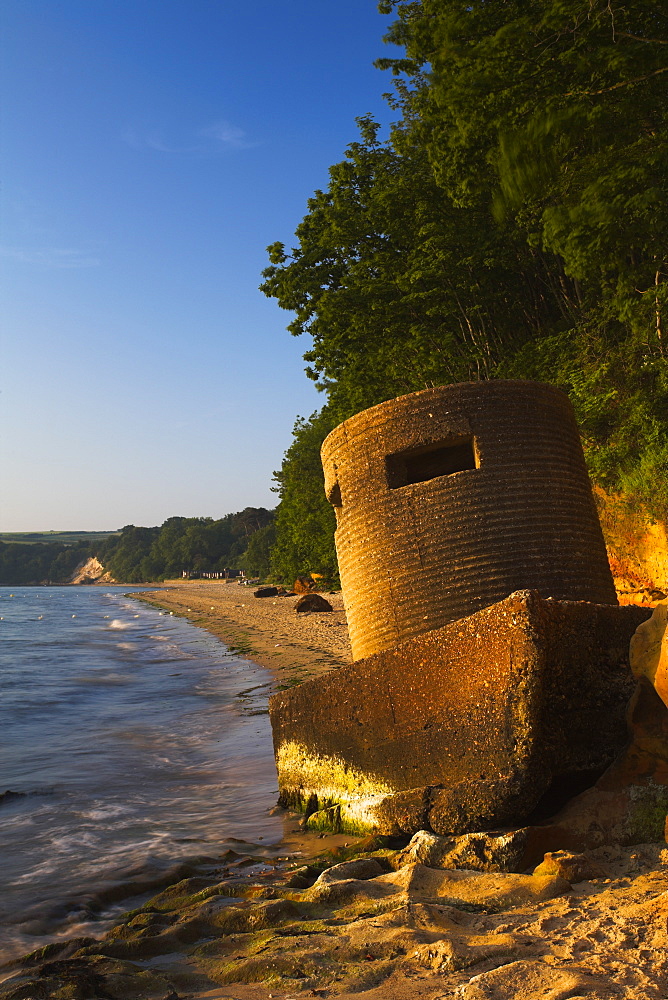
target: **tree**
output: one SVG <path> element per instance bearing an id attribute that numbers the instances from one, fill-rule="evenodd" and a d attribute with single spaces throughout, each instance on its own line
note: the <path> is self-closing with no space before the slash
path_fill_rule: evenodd
<path id="1" fill-rule="evenodd" d="M 404 47 L 403 57 L 380 62 L 395 73 L 395 90 L 390 99 L 399 117 L 387 142 L 380 142 L 378 128 L 368 117 L 360 120 L 361 138 L 331 170 L 329 188 L 314 194 L 292 250 L 273 244 L 262 290 L 296 315 L 289 330 L 313 336 L 309 373 L 327 393 L 327 414 L 339 420 L 387 398 L 432 384 L 492 377 L 539 378 L 565 388 L 575 405 L 592 474 L 603 484 L 646 502 L 657 516 L 668 516 L 668 370 L 664 344 L 668 232 L 668 110 L 664 97 L 668 68 L 668 12 L 659 0 L 640 0 L 623 8 L 614 0 L 421 0 L 384 0 L 380 9 L 398 14 L 388 39 Z M 280 522 L 277 545 L 284 544 Z"/>
<path id="2" fill-rule="evenodd" d="M 497 217 L 512 217 L 529 242 L 554 254 L 577 285 L 578 304 L 607 303 L 613 316 L 641 339 L 649 356 L 662 355 L 668 272 L 668 204 L 666 188 L 668 165 L 668 110 L 665 99 L 668 68 L 668 13 L 663 2 L 640 0 L 624 5 L 613 0 L 514 0 L 500 4 L 446 0 L 425 0 L 421 3 L 384 4 L 400 14 L 390 36 L 405 45 L 416 84 L 411 97 L 436 181 L 459 205 L 493 204 Z M 395 66 L 397 73 L 406 68 L 405 60 Z"/>
<path id="3" fill-rule="evenodd" d="M 281 470 L 275 474 L 280 500 L 276 513 L 276 541 L 271 551 L 271 568 L 276 577 L 290 585 L 298 575 L 313 572 L 319 573 L 333 583 L 338 581 L 338 572 L 334 542 L 335 518 L 333 510 L 325 497 L 320 452 L 321 441 L 337 422 L 326 408 L 306 420 L 299 418 L 295 424 L 293 441 L 285 456 Z"/>
<path id="4" fill-rule="evenodd" d="M 276 528 L 274 523 L 270 523 L 256 530 L 249 538 L 247 547 L 239 561 L 240 566 L 251 576 L 255 576 L 263 578 L 269 576 L 271 565 L 271 551 L 276 541 Z"/>
<path id="5" fill-rule="evenodd" d="M 501 359 L 560 317 L 559 304 L 550 287 L 546 260 L 509 226 L 492 222 L 486 209 L 459 209 L 435 182 L 424 148 L 415 139 L 410 120 L 394 130 L 391 143 L 377 141 L 378 126 L 369 118 L 359 119 L 361 140 L 350 145 L 344 161 L 331 168 L 329 190 L 317 192 L 308 204 L 309 213 L 297 230 L 299 244 L 289 255 L 281 243 L 269 247 L 271 266 L 265 270 L 262 290 L 297 315 L 288 328 L 295 335 L 309 333 L 314 347 L 305 354 L 310 374 L 328 393 L 330 411 L 343 418 L 379 401 L 435 384 L 491 377 Z"/>

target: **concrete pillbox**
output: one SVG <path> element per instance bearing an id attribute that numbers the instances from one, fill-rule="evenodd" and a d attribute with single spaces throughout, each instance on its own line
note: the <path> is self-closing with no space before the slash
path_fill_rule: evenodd
<path id="1" fill-rule="evenodd" d="M 447 386 L 410 394 L 368 409 L 339 425 L 325 440 L 322 450 L 327 495 L 337 515 L 336 545 L 354 660 L 367 657 L 490 606 L 519 589 L 537 589 L 542 597 L 616 605 L 617 601 L 573 411 L 567 396 L 555 387 L 534 382 L 501 380 Z"/>

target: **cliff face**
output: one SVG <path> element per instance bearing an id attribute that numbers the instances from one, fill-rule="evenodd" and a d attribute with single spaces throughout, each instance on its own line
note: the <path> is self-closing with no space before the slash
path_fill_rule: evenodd
<path id="1" fill-rule="evenodd" d="M 666 525 L 652 518 L 643 507 L 631 505 L 624 497 L 606 494 L 601 488 L 595 486 L 594 491 L 611 567 L 620 603 L 625 604 L 653 604 L 668 593 L 668 536 Z"/>
<path id="2" fill-rule="evenodd" d="M 70 584 L 116 583 L 109 572 L 105 572 L 104 568 L 96 557 L 91 557 L 78 567 L 75 571 L 71 579 Z"/>

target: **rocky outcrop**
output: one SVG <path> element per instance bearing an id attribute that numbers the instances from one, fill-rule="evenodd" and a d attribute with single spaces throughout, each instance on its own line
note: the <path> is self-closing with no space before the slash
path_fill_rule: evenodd
<path id="1" fill-rule="evenodd" d="M 248 857 L 203 858 L 195 877 L 186 877 L 122 917 L 102 938 L 59 941 L 4 968 L 7 978 L 0 986 L 0 996 L 9 1000 L 54 997 L 105 997 L 120 1000 L 162 1000 L 184 996 L 265 996 L 418 997 L 428 1000 L 529 1000 L 574 997 L 602 1000 L 664 997 L 668 970 L 666 929 L 668 872 L 659 847 L 646 846 L 632 851 L 601 851 L 589 858 L 560 857 L 573 876 L 574 884 L 559 873 L 497 873 L 434 868 L 382 847 L 358 858 L 345 851 L 318 856 L 306 867 Z M 589 881 L 581 881 L 585 864 Z"/>
<path id="2" fill-rule="evenodd" d="M 668 594 L 668 537 L 666 525 L 654 518 L 639 504 L 630 502 L 624 496 L 608 494 L 599 487 L 594 487 L 594 494 L 606 544 L 609 561 L 620 603 L 653 604 Z"/>
<path id="3" fill-rule="evenodd" d="M 543 862 L 534 869 L 533 875 L 558 875 L 573 884 L 605 877 L 606 873 L 604 867 L 598 863 L 585 853 L 575 853 L 567 851 L 546 852 Z"/>
<path id="4" fill-rule="evenodd" d="M 460 869 L 493 872 L 522 872 L 527 838 L 527 829 L 520 828 L 515 830 L 478 832 L 452 837 L 444 837 L 422 830 L 414 835 L 406 848 L 397 854 L 395 862 L 398 866 L 416 861 L 433 868 Z"/>
<path id="5" fill-rule="evenodd" d="M 69 583 L 79 585 L 83 584 L 106 583 L 114 583 L 116 582 L 108 571 L 107 573 L 103 566 L 96 557 L 91 557 L 77 567 Z"/>
<path id="6" fill-rule="evenodd" d="M 662 602 L 657 605 L 650 619 L 638 627 L 631 641 L 630 650 L 630 664 L 634 675 L 639 680 L 652 686 L 667 707 L 668 705 L 668 638 L 666 634 L 668 623 L 668 603 Z"/>

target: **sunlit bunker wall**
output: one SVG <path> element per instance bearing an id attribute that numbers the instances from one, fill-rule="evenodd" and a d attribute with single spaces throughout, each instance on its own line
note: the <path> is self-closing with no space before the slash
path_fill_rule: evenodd
<path id="1" fill-rule="evenodd" d="M 344 422 L 327 437 L 322 449 L 326 492 L 337 516 L 336 545 L 354 660 L 365 657 L 491 605 L 519 589 L 537 589 L 543 597 L 617 605 L 617 600 L 571 404 L 564 393 L 551 386 L 525 381 L 496 381 L 454 385 L 407 395 L 373 407 Z"/>

